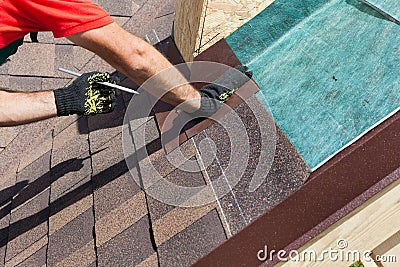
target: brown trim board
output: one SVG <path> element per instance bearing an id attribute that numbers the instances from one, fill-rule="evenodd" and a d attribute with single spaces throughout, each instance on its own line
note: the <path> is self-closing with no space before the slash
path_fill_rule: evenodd
<path id="1" fill-rule="evenodd" d="M 399 172 L 394 173 L 400 166 L 400 111 L 368 133 L 349 147 L 341 152 L 312 174 L 306 184 L 297 191 L 293 193 L 285 200 L 263 215 L 209 254 L 198 261 L 192 266 L 256 266 L 262 263 L 257 258 L 257 252 L 267 245 L 269 251 L 274 250 L 278 251 L 286 248 L 297 249 L 352 211 L 392 182 L 400 178 Z"/>

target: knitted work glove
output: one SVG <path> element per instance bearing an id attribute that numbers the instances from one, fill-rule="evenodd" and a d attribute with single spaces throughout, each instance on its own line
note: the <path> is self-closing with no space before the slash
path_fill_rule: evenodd
<path id="1" fill-rule="evenodd" d="M 200 89 L 201 100 L 201 104 L 200 109 L 192 114 L 193 116 L 200 117 L 208 117 L 215 113 L 221 106 L 234 92 L 236 90 L 242 86 L 251 79 L 252 75 L 252 71 L 251 73 L 246 66 L 239 65 L 233 69 L 229 69 L 216 80 L 211 84 L 205 86 Z"/>
<path id="2" fill-rule="evenodd" d="M 70 85 L 68 87 L 57 89 L 54 92 L 58 116 L 66 116 L 74 114 L 83 115 L 91 115 L 108 113 L 114 110 L 116 101 L 116 90 L 112 88 L 99 84 L 98 82 L 116 82 L 110 78 L 110 74 L 97 72 L 84 73 L 79 77 Z"/>

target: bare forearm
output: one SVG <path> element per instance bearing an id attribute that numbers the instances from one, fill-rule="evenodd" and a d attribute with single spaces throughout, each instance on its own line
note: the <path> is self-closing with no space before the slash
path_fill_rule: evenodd
<path id="1" fill-rule="evenodd" d="M 184 76 L 175 68 L 173 68 L 172 64 L 152 46 L 146 42 L 124 30 L 114 23 L 105 27 L 74 35 L 67 37 L 73 42 L 96 53 L 108 62 L 112 66 L 126 75 L 138 84 L 141 85 L 151 77 L 164 70 L 169 69 L 165 74 L 157 76 L 156 82 L 144 89 L 157 97 L 162 97 L 163 100 L 173 105 L 178 105 L 187 101 L 191 101 L 181 106 L 185 111 L 193 112 L 200 106 L 200 96 L 197 90 L 188 84 Z M 181 84 L 186 85 L 176 87 Z"/>
<path id="2" fill-rule="evenodd" d="M 55 103 L 54 95 L 53 91 L 35 92 L 28 93 L 0 91 L 0 127 L 20 125 L 45 119 L 57 116 L 57 111 Z"/>

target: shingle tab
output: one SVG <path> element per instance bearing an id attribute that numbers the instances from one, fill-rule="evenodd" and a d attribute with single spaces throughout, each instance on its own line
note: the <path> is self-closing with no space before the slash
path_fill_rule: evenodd
<path id="1" fill-rule="evenodd" d="M 117 2 L 112 2 L 105 0 L 94 0 L 93 2 L 97 3 L 109 13 L 112 15 L 125 16 L 132 16 L 134 12 L 138 9 L 138 5 L 134 2 L 131 0 L 122 0 Z"/>
<path id="2" fill-rule="evenodd" d="M 22 127 L 1 127 L 0 130 L 0 147 L 6 147 L 18 134 L 21 128 Z"/>
<path id="3" fill-rule="evenodd" d="M 55 46 L 52 44 L 26 43 L 19 48 L 17 53 L 9 58 L 12 60 L 8 66 L 8 74 L 15 75 L 38 76 L 53 76 L 54 74 L 55 58 L 54 60 L 55 52 Z"/>
<path id="4" fill-rule="evenodd" d="M 60 262 L 72 254 L 76 251 L 84 247 L 88 244 L 93 243 L 93 236 L 92 232 L 94 225 L 93 211 L 90 209 L 80 215 L 72 221 L 56 232 L 49 236 L 48 255 L 48 265 L 53 266 L 59 262 Z M 95 252 L 93 246 L 92 249 L 87 252 L 87 257 L 92 258 L 94 261 L 96 257 Z"/>
<path id="5" fill-rule="evenodd" d="M 39 77 L 21 77 L 11 76 L 9 79 L 9 86 L 12 91 L 27 92 L 31 92 L 40 91 L 42 90 L 41 85 L 42 87 L 42 79 Z"/>
<path id="6" fill-rule="evenodd" d="M 45 266 L 46 264 L 46 256 L 47 246 L 43 246 L 43 247 L 25 260 L 16 266 L 18 267 L 22 267 L 41 266 Z"/>
<path id="7" fill-rule="evenodd" d="M 184 230 L 169 240 L 158 247 L 160 266 L 187 266 L 197 261 L 197 260 L 211 251 L 224 241 L 227 240 L 218 215 L 216 211 L 212 210 L 206 215 Z"/>
<path id="8" fill-rule="evenodd" d="M 9 242 L 8 240 L 6 255 L 6 262 L 29 247 L 42 238 L 47 235 L 48 230 L 47 225 L 47 221 L 49 212 L 48 208 L 49 190 L 47 189 L 25 204 L 22 205 L 15 209 L 11 212 Z"/>
<path id="9" fill-rule="evenodd" d="M 141 262 L 154 253 L 154 251 L 150 237 L 149 226 L 147 215 L 129 228 L 97 249 L 98 253 L 98 266 L 133 266 Z"/>

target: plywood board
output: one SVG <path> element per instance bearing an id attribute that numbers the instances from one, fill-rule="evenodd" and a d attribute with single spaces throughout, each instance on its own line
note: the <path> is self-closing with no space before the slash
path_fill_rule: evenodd
<path id="1" fill-rule="evenodd" d="M 201 53 L 218 41 L 232 33 L 271 4 L 275 0 L 209 0 L 207 6 L 203 26 L 200 30 L 196 45 L 196 54 Z"/>
<path id="2" fill-rule="evenodd" d="M 176 9 L 174 25 L 174 38 L 175 42 L 183 57 L 187 61 L 192 61 L 194 57 L 193 55 L 195 50 L 196 50 L 195 45 L 197 41 L 199 30 L 201 27 L 201 23 L 204 18 L 204 13 L 206 9 L 207 0 L 178 0 L 176 5 Z"/>
<path id="3" fill-rule="evenodd" d="M 338 240 L 345 240 L 347 245 L 342 251 L 357 251 L 362 252 L 367 251 L 371 251 L 383 244 L 397 233 L 400 229 L 400 180 L 398 180 L 354 211 L 332 226 L 298 250 L 300 252 L 313 250 L 319 253 L 330 248 L 338 250 Z M 279 265 L 284 267 L 299 266 L 349 266 L 352 262 L 347 263 L 330 261 L 329 258 L 322 262 L 294 262 L 290 261 Z M 396 251 L 397 247 L 394 247 L 393 250 L 387 251 L 387 253 Z"/>
<path id="4" fill-rule="evenodd" d="M 192 61 L 194 57 L 220 40 L 233 32 L 270 5 L 275 0 L 184 0 L 178 0 L 177 2 L 174 29 L 174 38 L 178 48 L 186 61 Z"/>

